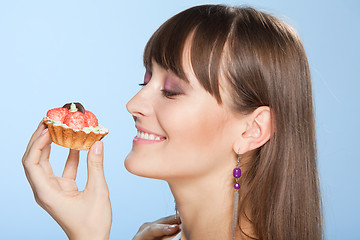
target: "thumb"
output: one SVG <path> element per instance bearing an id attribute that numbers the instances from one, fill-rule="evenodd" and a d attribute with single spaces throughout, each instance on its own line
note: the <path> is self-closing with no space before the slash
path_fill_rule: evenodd
<path id="1" fill-rule="evenodd" d="M 90 191 L 100 192 L 106 190 L 107 192 L 107 185 L 105 180 L 103 164 L 103 142 L 99 141 L 96 141 L 92 146 L 89 152 L 88 151 L 87 161 L 87 165 L 88 177 L 87 182 L 86 189 Z"/>

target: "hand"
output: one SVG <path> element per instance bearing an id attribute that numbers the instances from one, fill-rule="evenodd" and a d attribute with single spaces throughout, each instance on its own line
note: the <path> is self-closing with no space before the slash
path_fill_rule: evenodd
<path id="1" fill-rule="evenodd" d="M 175 215 L 167 217 L 163 218 L 162 218 L 154 222 L 146 223 L 143 224 L 139 229 L 137 233 L 134 237 L 133 240 L 152 240 L 161 239 L 166 236 L 170 236 L 175 234 L 180 231 L 179 223 L 180 225 L 180 220 L 179 218 L 175 218 Z"/>
<path id="2" fill-rule="evenodd" d="M 105 180 L 103 166 L 103 142 L 96 142 L 88 152 L 87 161 L 88 177 L 86 186 L 83 191 L 79 191 L 75 182 L 79 160 L 79 150 L 70 150 L 65 166 L 62 177 L 55 176 L 49 161 L 51 139 L 46 127 L 41 123 L 32 136 L 22 159 L 23 164 L 26 176 L 32 188 L 36 202 L 53 217 L 62 228 L 71 240 L 86 239 L 109 239 L 112 217 L 111 207 L 108 188 Z"/>

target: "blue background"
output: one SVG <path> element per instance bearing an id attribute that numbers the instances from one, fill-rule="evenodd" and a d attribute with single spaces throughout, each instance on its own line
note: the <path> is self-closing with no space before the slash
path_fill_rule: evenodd
<path id="1" fill-rule="evenodd" d="M 1 106 L 0 171 L 0 239 L 66 239 L 66 235 L 51 217 L 36 204 L 22 168 L 21 159 L 30 136 L 47 110 L 70 101 L 79 101 L 99 116 L 101 124 L 109 128 L 111 132 L 105 139 L 105 173 L 110 190 L 113 209 L 113 221 L 111 239 L 131 239 L 141 224 L 174 213 L 173 198 L 165 182 L 140 178 L 127 172 L 122 163 L 130 149 L 135 132 L 133 120 L 124 105 L 139 89 L 138 84 L 143 80 L 142 52 L 148 39 L 161 23 L 176 13 L 191 6 L 207 3 L 224 3 L 232 5 L 246 4 L 263 9 L 280 17 L 296 28 L 304 43 L 312 70 L 316 112 L 320 178 L 323 197 L 327 239 L 360 239 L 360 206 L 360 199 L 359 116 L 358 93 L 360 89 L 359 80 L 360 2 L 356 0 L 330 1 L 304 0 L 300 1 L 278 0 L 234 1 L 148 1 L 144 0 L 118 1 L 113 0 L 91 1 L 12 0 L 0 2 L 0 75 L 1 87 L 0 102 Z M 53 144 L 51 162 L 56 173 L 61 174 L 68 150 Z M 82 152 L 77 182 L 82 190 L 86 180 L 86 152 Z"/>

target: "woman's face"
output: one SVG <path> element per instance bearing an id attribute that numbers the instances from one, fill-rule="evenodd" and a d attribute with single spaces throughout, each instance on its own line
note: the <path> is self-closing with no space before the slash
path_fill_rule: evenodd
<path id="1" fill-rule="evenodd" d="M 222 169 L 228 168 L 224 162 L 235 156 L 232 150 L 232 131 L 233 117 L 230 110 L 223 104 L 219 105 L 216 100 L 199 83 L 192 71 L 189 63 L 184 64 L 189 82 L 184 81 L 171 72 L 162 68 L 154 61 L 151 71 L 147 71 L 144 78 L 144 86 L 127 104 L 127 109 L 133 116 L 138 134 L 133 141 L 133 147 L 125 161 L 125 166 L 129 172 L 140 176 L 168 180 L 173 179 L 199 177 L 207 174 L 218 173 Z"/>

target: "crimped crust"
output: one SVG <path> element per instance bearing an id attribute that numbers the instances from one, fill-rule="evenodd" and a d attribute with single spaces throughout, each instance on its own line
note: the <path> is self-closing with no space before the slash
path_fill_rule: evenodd
<path id="1" fill-rule="evenodd" d="M 44 119 L 43 121 L 47 126 L 53 142 L 61 146 L 68 148 L 80 150 L 89 150 L 92 145 L 97 141 L 99 141 L 109 133 L 107 132 L 103 133 L 99 133 L 91 132 L 87 133 L 81 130 L 76 131 L 71 128 L 61 126 L 53 123 Z"/>

